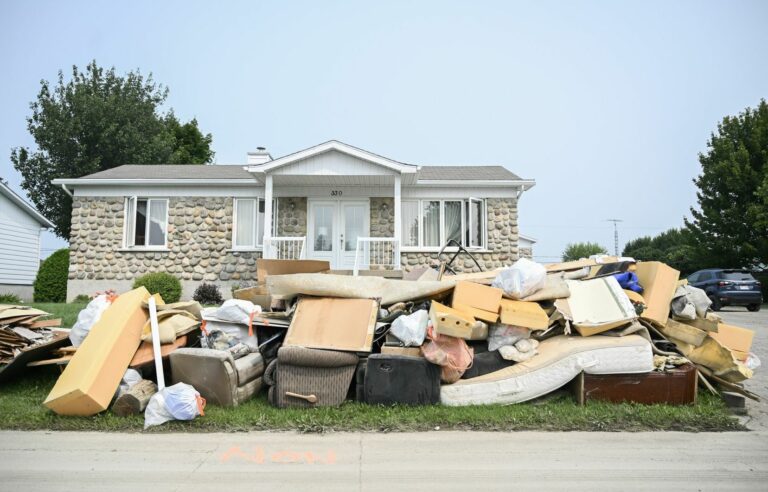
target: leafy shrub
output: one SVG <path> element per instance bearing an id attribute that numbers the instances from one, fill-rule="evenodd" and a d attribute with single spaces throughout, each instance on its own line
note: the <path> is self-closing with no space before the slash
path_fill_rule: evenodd
<path id="1" fill-rule="evenodd" d="M 179 279 L 170 274 L 162 272 L 149 273 L 139 277 L 134 281 L 133 289 L 143 286 L 152 294 L 159 293 L 164 301 L 168 303 L 178 302 L 180 298 L 182 289 L 181 283 Z"/>
<path id="2" fill-rule="evenodd" d="M 80 294 L 74 298 L 72 302 L 73 303 L 86 303 L 86 304 L 90 302 L 91 298 L 89 295 L 85 294 Z"/>
<path id="3" fill-rule="evenodd" d="M 69 249 L 65 248 L 57 251 L 44 260 L 39 269 L 34 284 L 34 291 L 33 298 L 35 302 L 47 302 L 62 303 L 66 301 L 67 283 L 69 264 Z"/>
<path id="4" fill-rule="evenodd" d="M 223 301 L 218 285 L 206 283 L 201 283 L 194 292 L 193 299 L 203 305 L 220 305 Z"/>
<path id="5" fill-rule="evenodd" d="M 21 304 L 22 302 L 21 298 L 17 295 L 12 293 L 4 293 L 0 295 L 0 304 L 11 304 L 15 305 L 17 304 Z"/>

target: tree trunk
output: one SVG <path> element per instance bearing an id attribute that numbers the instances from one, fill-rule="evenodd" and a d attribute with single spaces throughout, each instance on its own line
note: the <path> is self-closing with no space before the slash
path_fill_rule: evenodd
<path id="1" fill-rule="evenodd" d="M 157 386 L 154 382 L 144 379 L 137 383 L 125 393 L 117 398 L 112 407 L 112 411 L 119 416 L 125 416 L 140 413 L 145 409 L 152 395 L 157 392 Z"/>

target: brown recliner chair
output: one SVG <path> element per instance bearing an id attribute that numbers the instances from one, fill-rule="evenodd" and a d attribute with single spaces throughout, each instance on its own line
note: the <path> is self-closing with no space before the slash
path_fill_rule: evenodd
<path id="1" fill-rule="evenodd" d="M 192 385 L 208 403 L 224 406 L 237 406 L 255 395 L 262 387 L 262 376 L 264 372 L 264 365 L 262 357 L 257 351 L 235 360 L 230 353 L 226 351 L 203 348 L 180 348 L 170 354 L 170 360 L 173 383 L 181 382 Z"/>
<path id="2" fill-rule="evenodd" d="M 290 407 L 315 407 L 340 405 L 346 397 L 358 362 L 358 356 L 351 353 L 312 349 L 293 346 L 283 347 L 279 349 L 277 358 L 270 363 L 264 375 L 264 382 L 269 385 L 268 399 L 271 404 L 281 408 Z"/>

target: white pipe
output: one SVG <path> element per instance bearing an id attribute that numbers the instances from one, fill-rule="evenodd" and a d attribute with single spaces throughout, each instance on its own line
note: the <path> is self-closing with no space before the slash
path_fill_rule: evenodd
<path id="1" fill-rule="evenodd" d="M 68 189 L 66 186 L 66 184 L 62 183 L 61 186 L 62 188 L 65 192 L 67 194 L 71 197 L 73 197 L 73 195 Z"/>
<path id="2" fill-rule="evenodd" d="M 154 296 L 151 296 L 148 301 L 152 338 L 154 358 L 157 378 L 157 383 L 158 391 L 163 390 L 165 386 L 164 381 L 164 374 L 161 354 L 159 334 L 159 329 L 157 316 L 156 303 Z"/>

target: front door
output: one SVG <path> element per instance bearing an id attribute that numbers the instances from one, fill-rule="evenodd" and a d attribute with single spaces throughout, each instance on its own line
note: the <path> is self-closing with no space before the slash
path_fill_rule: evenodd
<path id="1" fill-rule="evenodd" d="M 320 200 L 309 202 L 307 258 L 329 261 L 332 269 L 354 269 L 357 238 L 369 236 L 369 202 L 354 200 Z M 361 258 L 359 267 L 367 267 L 365 259 Z"/>

